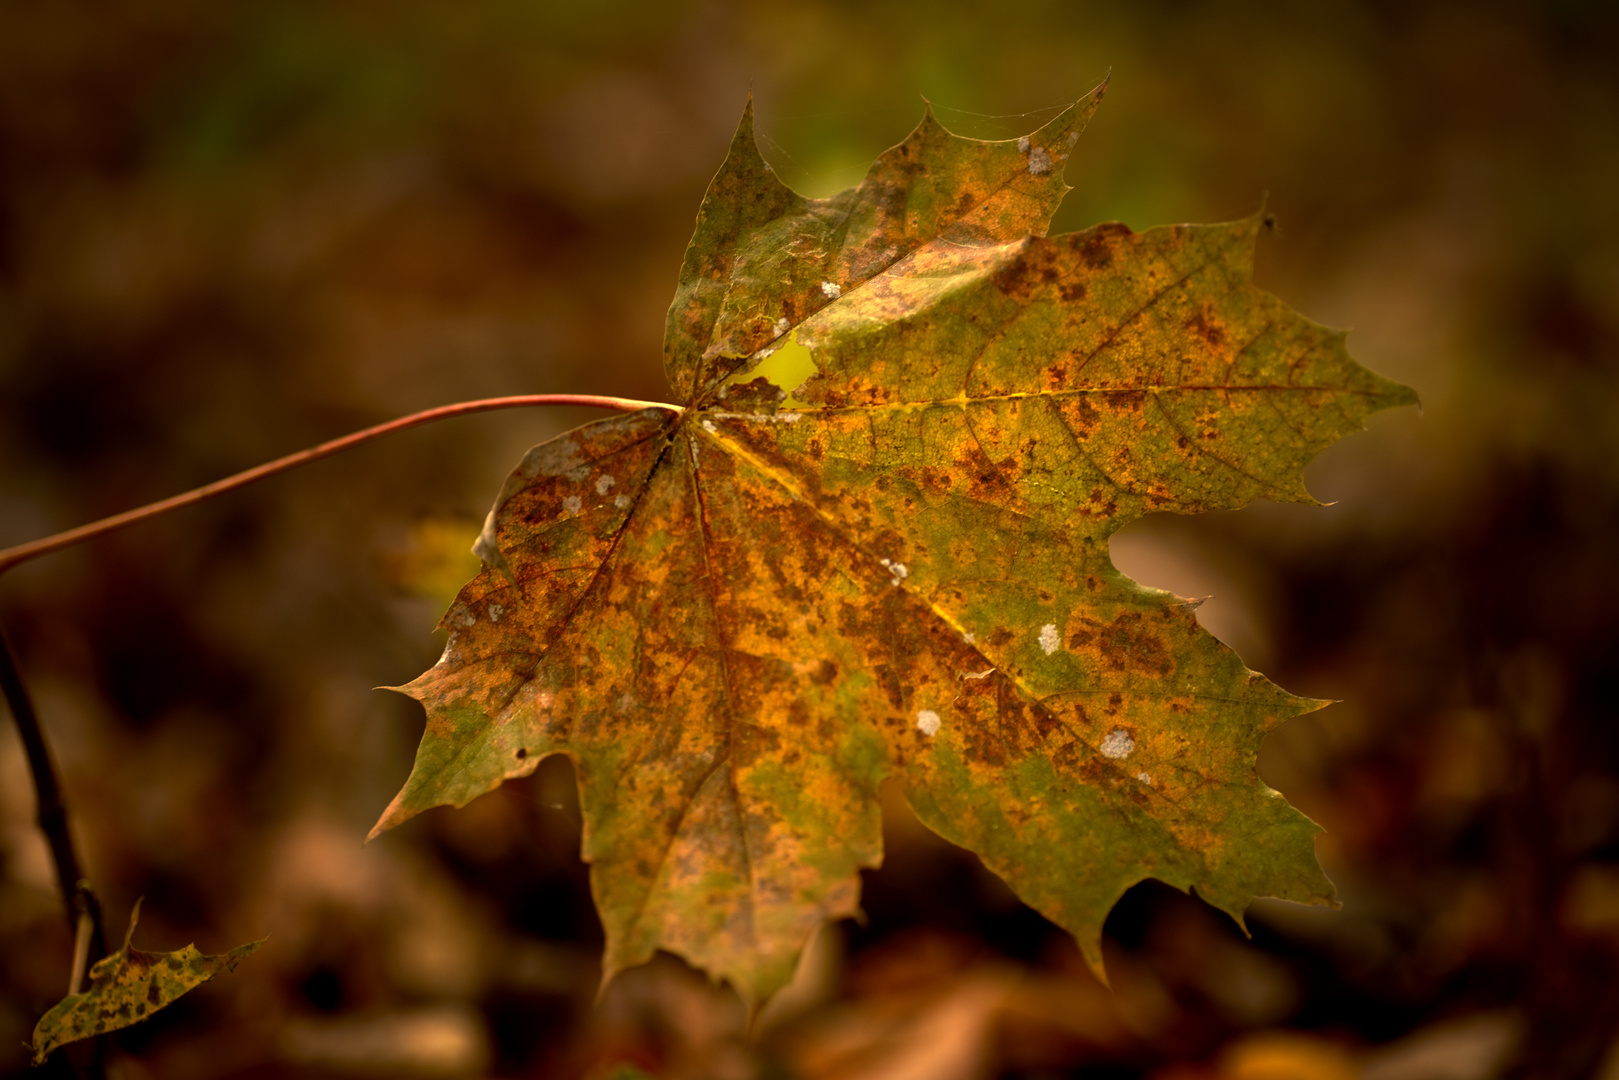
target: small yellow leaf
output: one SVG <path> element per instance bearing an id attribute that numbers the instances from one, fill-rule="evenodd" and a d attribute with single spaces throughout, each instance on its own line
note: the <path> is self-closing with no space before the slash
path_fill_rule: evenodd
<path id="1" fill-rule="evenodd" d="M 219 955 L 203 955 L 192 945 L 171 953 L 149 953 L 132 949 L 131 939 L 138 920 L 140 904 L 137 900 L 122 949 L 96 963 L 89 972 L 90 987 L 82 993 L 67 996 L 44 1015 L 35 1027 L 32 1041 L 34 1065 L 42 1064 L 53 1050 L 61 1046 L 132 1025 L 156 1013 L 181 996 L 222 972 L 232 971 L 239 961 L 262 945 L 265 939 L 246 944 Z"/>

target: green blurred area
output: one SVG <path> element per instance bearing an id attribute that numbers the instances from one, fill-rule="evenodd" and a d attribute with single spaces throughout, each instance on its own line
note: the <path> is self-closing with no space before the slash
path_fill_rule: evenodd
<path id="1" fill-rule="evenodd" d="M 651 1076 L 1099 1076 L 1422 1075 L 1422 1052 L 1472 1064 L 1455 1076 L 1577 1076 L 1619 1067 L 1619 728 L 1619 182 L 1619 19 L 1597 3 L 914 3 L 200 3 L 189 0 L 42 5 L 0 0 L 0 547 L 158 498 L 355 428 L 433 404 L 515 392 L 587 392 L 662 398 L 661 327 L 697 205 L 751 91 L 764 155 L 801 192 L 837 191 L 932 108 L 952 131 L 1014 139 L 1107 77 L 1109 93 L 1068 168 L 1069 196 L 1053 228 L 1236 219 L 1264 203 L 1282 225 L 1260 248 L 1258 282 L 1316 320 L 1346 327 L 1361 363 L 1416 387 L 1425 402 L 1328 451 L 1307 476 L 1327 508 L 1256 506 L 1231 515 L 1142 521 L 1114 544 L 1126 572 L 1207 602 L 1204 622 L 1287 689 L 1340 701 L 1277 732 L 1261 757 L 1264 776 L 1328 829 L 1319 850 L 1346 903 L 1336 914 L 1255 905 L 1252 941 L 1194 899 L 1144 885 L 1109 923 L 1113 996 L 1089 979 L 1070 943 L 888 800 L 888 863 L 865 878 L 869 921 L 824 933 L 795 986 L 747 1043 L 734 999 L 671 959 L 622 978 L 596 1003 L 600 937 L 581 864 L 571 772 L 558 760 L 460 811 L 430 813 L 362 849 L 359 842 L 405 776 L 422 722 L 415 704 L 367 688 L 403 683 L 432 663 L 446 585 L 504 475 L 527 447 L 591 415 L 575 410 L 489 414 L 420 429 L 6 575 L 0 605 L 56 751 L 90 873 L 116 926 L 141 894 L 148 948 L 272 941 L 236 973 L 117 1038 L 123 1076 L 608 1076 L 625 1061 Z M 27 1031 L 64 989 L 70 950 L 15 733 L 0 724 L 0 1073 L 25 1068 Z"/>

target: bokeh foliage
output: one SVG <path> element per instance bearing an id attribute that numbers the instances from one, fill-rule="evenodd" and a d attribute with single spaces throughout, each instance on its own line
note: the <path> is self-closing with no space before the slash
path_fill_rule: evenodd
<path id="1" fill-rule="evenodd" d="M 1279 730 L 1262 755 L 1262 774 L 1329 829 L 1321 853 L 1347 908 L 1321 920 L 1255 910 L 1255 944 L 1183 895 L 1143 888 L 1114 912 L 1110 947 L 1133 966 L 1110 1005 L 1029 912 L 891 807 L 885 868 L 864 878 L 869 923 L 833 935 L 818 992 L 762 1051 L 812 1074 L 851 1001 L 890 1038 L 947 998 L 981 1019 L 971 1050 L 1008 1072 L 1110 1061 L 1144 1073 L 1187 1058 L 1217 1066 L 1262 1028 L 1291 1025 L 1354 1055 L 1453 1017 L 1499 1017 L 1534 1072 L 1569 1075 L 1598 1061 L 1611 1031 L 1619 803 L 1611 709 L 1619 621 L 1616 321 L 1619 261 L 1614 17 L 1595 3 L 1021 4 L 1014 12 L 911 2 L 488 4 L 0 5 L 0 543 L 20 541 L 189 486 L 376 419 L 459 398 L 532 390 L 663 396 L 658 341 L 694 210 L 751 86 L 766 154 L 786 182 L 812 195 L 841 189 L 913 125 L 921 92 L 949 128 L 982 138 L 1019 135 L 1112 72 L 1110 95 L 1085 135 L 1054 232 L 1115 218 L 1135 226 L 1241 217 L 1267 201 L 1282 229 L 1259 247 L 1258 283 L 1322 322 L 1349 326 L 1357 360 L 1420 391 L 1425 414 L 1389 418 L 1329 453 L 1306 477 L 1327 508 L 1309 520 L 1287 508 L 1140 523 L 1113 548 L 1146 583 L 1215 597 L 1202 617 L 1283 687 L 1344 703 Z M 155 939 L 274 942 L 226 983 L 191 994 L 120 1044 L 163 1076 L 345 1067 L 342 1047 L 400 1044 L 375 1032 L 433 1033 L 442 1069 L 560 1076 L 628 1058 L 661 1075 L 743 1060 L 729 1006 L 677 967 L 661 967 L 591 1011 L 600 939 L 583 884 L 570 775 L 549 770 L 458 813 L 429 815 L 360 852 L 354 846 L 407 771 L 421 715 L 365 687 L 403 681 L 435 659 L 437 603 L 391 584 L 447 516 L 475 535 L 491 486 L 527 448 L 584 415 L 494 415 L 429 429 L 6 576 L 0 603 L 62 763 L 90 869 L 114 919 L 142 893 Z M 0 1044 L 18 1069 L 32 1021 L 60 995 L 69 952 L 13 735 L 0 724 Z M 1040 994 L 1002 993 L 998 964 L 1026 974 Z"/>

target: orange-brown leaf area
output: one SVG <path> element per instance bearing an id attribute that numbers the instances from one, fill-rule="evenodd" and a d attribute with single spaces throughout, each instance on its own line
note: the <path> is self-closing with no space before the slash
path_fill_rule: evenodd
<path id="1" fill-rule="evenodd" d="M 1258 496 L 1309 502 L 1300 471 L 1320 449 L 1415 394 L 1352 362 L 1339 335 L 1307 321 L 1250 283 L 1258 220 L 1133 232 L 1119 225 L 1043 238 L 1100 88 L 1029 135 L 996 142 L 955 137 L 929 114 L 853 188 L 829 199 L 800 198 L 778 181 L 755 147 L 751 104 L 701 207 L 666 326 L 665 370 L 679 403 L 591 423 L 533 448 L 503 486 L 474 549 L 486 568 L 450 605 L 444 656 L 404 690 L 428 707 L 427 728 L 410 777 L 371 835 L 438 805 L 459 806 L 563 753 L 578 770 L 586 858 L 606 937 L 605 978 L 669 950 L 734 987 L 752 1009 L 787 984 L 810 937 L 826 922 L 858 914 L 859 871 L 882 863 L 878 786 L 891 776 L 934 831 L 974 852 L 1028 904 L 1070 932 L 1100 970 L 1102 922 L 1120 895 L 1149 876 L 1191 889 L 1238 919 L 1254 896 L 1331 902 L 1311 845 L 1315 827 L 1257 779 L 1254 761 L 1262 734 L 1312 705 L 1280 692 L 1199 627 L 1184 600 L 1140 588 L 1113 569 L 1105 539 L 1148 510 L 1238 508 Z M 785 347 L 807 353 L 813 373 L 771 396 L 767 363 Z M 730 399 L 737 384 L 757 411 Z"/>
<path id="2" fill-rule="evenodd" d="M 1104 922 L 1105 993 L 1071 937 L 917 816 L 899 777 L 880 785 L 882 866 L 857 872 L 864 919 L 835 921 L 749 1031 L 735 994 L 667 953 L 618 975 L 598 1004 L 605 942 L 581 849 L 577 770 L 560 755 L 459 810 L 426 812 L 362 848 L 357 842 L 400 786 L 423 729 L 418 705 L 367 687 L 405 682 L 434 663 L 445 643 L 423 637 L 468 577 L 492 487 L 528 449 L 601 414 L 497 413 L 415 432 L 5 575 L 0 612 L 33 689 L 112 938 L 141 894 L 143 941 L 213 946 L 271 937 L 239 968 L 103 1042 L 114 1076 L 602 1076 L 630 1066 L 649 1076 L 1112 1076 L 1415 1075 L 1426 1058 L 1547 1076 L 1591 1075 L 1613 1046 L 1618 750 L 1610 720 L 1619 620 L 1614 280 L 1613 13 L 1588 4 L 1025 5 L 996 12 L 910 2 L 668 5 L 196 4 L 112 3 L 10 6 L 0 18 L 0 544 L 26 541 L 417 408 L 493 394 L 561 390 L 674 401 L 659 349 L 697 208 L 751 85 L 760 147 L 786 188 L 822 197 L 858 184 L 873 154 L 914 127 L 924 92 L 942 129 L 1011 146 L 1112 69 L 1111 90 L 1062 169 L 1071 184 L 1049 235 L 1124 220 L 1139 244 L 1155 222 L 1231 221 L 1266 203 L 1280 227 L 1257 236 L 1254 283 L 1349 336 L 1355 359 L 1420 391 L 1424 410 L 1392 410 L 1324 453 L 1304 477 L 1322 507 L 1271 505 L 1135 521 L 1103 545 L 1131 579 L 1208 601 L 1175 617 L 1127 608 L 1059 624 L 1061 653 L 1103 678 L 1194 617 L 1290 692 L 1340 702 L 1277 727 L 1258 746 L 1261 778 L 1325 828 L 1317 847 L 1344 908 L 1248 907 L 1248 936 L 1202 897 L 1150 881 L 1129 889 Z M 23 1074 L 31 1027 L 66 990 L 71 947 L 11 721 L 0 714 L 0 1075 Z M 952 454 L 896 478 L 920 508 L 1032 474 L 994 445 L 966 471 Z M 748 370 L 728 381 L 728 413 L 794 412 L 769 381 Z M 822 311 L 841 247 L 830 248 L 794 317 Z M 765 462 L 785 451 L 740 421 L 710 418 Z M 1076 521 L 1119 497 L 1099 476 L 1077 499 Z M 1166 401 L 1195 448 L 1205 427 L 1188 399 Z M 912 539 L 939 523 L 880 517 L 872 525 Z M 1098 409 L 1097 424 L 1125 431 L 1136 414 Z M 812 350 L 849 355 L 845 325 Z M 1172 435 L 1147 460 L 1186 460 Z"/>

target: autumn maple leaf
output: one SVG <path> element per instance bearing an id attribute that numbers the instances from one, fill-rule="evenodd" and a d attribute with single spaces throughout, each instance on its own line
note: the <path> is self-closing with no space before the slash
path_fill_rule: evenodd
<path id="1" fill-rule="evenodd" d="M 1273 686 L 1197 625 L 1190 602 L 1133 584 L 1110 564 L 1108 536 L 1145 512 L 1239 507 L 1258 497 L 1309 502 L 1300 470 L 1322 448 L 1413 393 L 1354 364 L 1340 334 L 1307 321 L 1250 283 L 1258 219 L 1134 232 L 1118 224 L 1045 239 L 1079 131 L 1102 96 L 1098 90 L 1025 139 L 988 143 L 950 135 L 930 115 L 853 189 L 826 200 L 802 198 L 777 180 L 754 146 L 750 110 L 704 200 L 668 320 L 665 370 L 678 403 L 591 423 L 533 449 L 504 485 L 475 549 L 487 564 L 445 615 L 450 641 L 439 664 L 402 690 L 424 702 L 429 718 L 413 772 L 372 835 L 436 804 L 461 805 L 559 752 L 575 763 L 584 819 L 583 850 L 606 935 L 606 976 L 670 949 L 758 1002 L 788 981 L 803 943 L 821 922 L 857 912 L 860 869 L 882 861 L 878 784 L 893 776 L 927 826 L 979 855 L 1022 899 L 1071 932 L 1097 964 L 1103 918 L 1125 889 L 1149 876 L 1197 893 L 1237 918 L 1255 895 L 1325 903 L 1332 894 L 1312 852 L 1316 827 L 1256 778 L 1255 756 L 1266 731 L 1318 705 Z"/>

